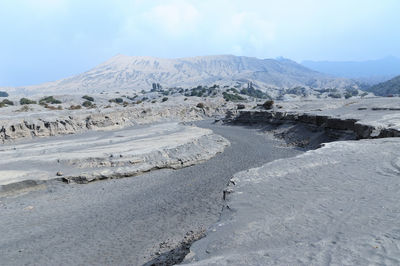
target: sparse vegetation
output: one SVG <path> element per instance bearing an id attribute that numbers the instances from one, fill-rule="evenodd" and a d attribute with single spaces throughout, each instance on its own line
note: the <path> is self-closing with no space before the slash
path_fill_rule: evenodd
<path id="1" fill-rule="evenodd" d="M 272 109 L 273 105 L 274 105 L 274 101 L 272 100 L 268 100 L 264 102 L 262 106 L 263 106 L 263 108 L 267 110 Z"/>
<path id="2" fill-rule="evenodd" d="M 9 105 L 13 105 L 15 104 L 11 101 L 7 99 L 4 99 L 1 103 L 0 101 L 0 106 L 3 105 L 4 106 Z"/>
<path id="3" fill-rule="evenodd" d="M 123 99 L 121 98 L 116 98 L 114 99 L 110 99 L 109 102 L 112 103 L 112 102 L 120 104 L 123 103 Z"/>
<path id="4" fill-rule="evenodd" d="M 90 96 L 86 95 L 85 95 L 83 96 L 82 97 L 82 98 L 88 101 L 93 102 L 94 102 L 94 98 Z"/>
<path id="5" fill-rule="evenodd" d="M 49 97 L 45 97 L 39 100 L 39 104 L 41 105 L 50 104 L 61 104 L 61 101 L 60 101 L 56 99 L 52 96 L 47 96 Z"/>
<path id="6" fill-rule="evenodd" d="M 67 109 L 72 110 L 78 110 L 82 108 L 82 106 L 80 105 L 72 105 Z"/>
<path id="7" fill-rule="evenodd" d="M 237 94 L 232 94 L 225 92 L 223 92 L 223 98 L 227 101 L 242 101 L 246 99 Z"/>
<path id="8" fill-rule="evenodd" d="M 163 97 L 162 100 L 162 102 L 166 102 L 168 99 L 168 97 Z"/>
<path id="9" fill-rule="evenodd" d="M 248 83 L 248 87 L 247 88 L 243 88 L 240 92 L 240 94 L 251 96 L 251 97 L 264 99 L 268 99 L 271 97 L 266 93 L 262 92 L 261 90 L 257 89 L 254 88 L 252 82 Z M 237 91 L 236 89 L 231 89 L 229 90 L 238 92 Z"/>
<path id="10" fill-rule="evenodd" d="M 328 93 L 328 97 L 335 98 L 340 98 L 343 96 L 339 93 L 330 93 L 329 95 Z"/>
<path id="11" fill-rule="evenodd" d="M 83 106 L 87 108 L 93 107 L 93 103 L 91 101 L 87 100 L 83 102 L 82 105 Z"/>
<path id="12" fill-rule="evenodd" d="M 307 93 L 306 88 L 298 86 L 298 87 L 291 88 L 286 90 L 285 93 L 288 94 L 292 94 L 305 97 L 307 96 Z"/>
<path id="13" fill-rule="evenodd" d="M 33 104 L 37 104 L 37 102 L 33 100 L 31 100 L 27 98 L 21 98 L 20 100 L 20 104 L 23 105 Z"/>

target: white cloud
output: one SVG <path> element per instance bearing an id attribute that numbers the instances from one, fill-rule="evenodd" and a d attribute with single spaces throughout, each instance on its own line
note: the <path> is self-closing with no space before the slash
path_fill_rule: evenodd
<path id="1" fill-rule="evenodd" d="M 192 5 L 187 2 L 178 0 L 180 1 L 172 1 L 158 5 L 154 7 L 149 11 L 144 13 L 143 17 L 146 22 L 151 25 L 169 35 L 176 36 L 184 34 L 188 31 L 195 30 L 199 22 L 200 18 L 200 14 L 196 7 Z"/>

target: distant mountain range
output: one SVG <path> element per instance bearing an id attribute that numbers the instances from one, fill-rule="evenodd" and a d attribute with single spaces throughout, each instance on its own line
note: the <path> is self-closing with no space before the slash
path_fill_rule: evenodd
<path id="1" fill-rule="evenodd" d="M 380 83 L 375 85 L 368 89 L 368 91 L 372 92 L 376 95 L 381 96 L 386 96 L 393 95 L 400 96 L 400 75 L 392 79 L 385 82 Z"/>
<path id="2" fill-rule="evenodd" d="M 153 83 L 158 83 L 164 87 L 191 87 L 201 85 L 210 85 L 214 84 L 223 85 L 245 84 L 251 81 L 258 89 L 279 88 L 290 88 L 298 86 L 305 86 L 315 88 L 337 87 L 342 88 L 353 83 L 349 79 L 337 78 L 309 69 L 293 61 L 286 59 L 260 59 L 249 57 L 227 55 L 211 56 L 204 56 L 174 59 L 118 55 L 84 73 L 57 81 L 33 86 L 14 88 L 8 88 L 8 91 L 14 91 L 14 93 L 30 95 L 35 94 L 63 94 L 86 93 L 98 93 L 104 91 L 133 91 L 150 90 Z"/>
<path id="3" fill-rule="evenodd" d="M 309 68 L 319 72 L 328 74 L 339 77 L 349 78 L 356 79 L 359 81 L 366 82 L 372 84 L 381 82 L 392 78 L 395 76 L 400 75 L 400 59 L 395 57 L 390 56 L 381 59 L 365 61 L 305 61 L 301 62 L 302 65 Z"/>

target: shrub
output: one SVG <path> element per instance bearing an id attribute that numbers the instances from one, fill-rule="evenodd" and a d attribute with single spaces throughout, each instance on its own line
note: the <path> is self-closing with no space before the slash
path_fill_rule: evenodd
<path id="1" fill-rule="evenodd" d="M 113 102 L 118 103 L 118 104 L 123 103 L 123 99 L 121 98 L 116 98 L 114 99 L 110 99 L 109 102 Z"/>
<path id="2" fill-rule="evenodd" d="M 33 104 L 37 104 L 37 102 L 26 98 L 21 98 L 20 100 L 20 104 L 22 105 Z"/>
<path id="3" fill-rule="evenodd" d="M 274 102 L 273 100 L 268 100 L 264 102 L 262 106 L 267 110 L 272 109 Z"/>
<path id="4" fill-rule="evenodd" d="M 52 96 L 47 96 L 49 97 L 45 97 L 41 99 L 40 99 L 39 103 L 40 105 L 44 105 L 45 103 L 56 104 L 61 104 L 61 101 L 60 101 L 56 99 Z"/>
<path id="5" fill-rule="evenodd" d="M 188 98 L 184 98 L 184 101 L 187 101 Z"/>
<path id="6" fill-rule="evenodd" d="M 11 101 L 7 99 L 5 99 L 1 102 L 5 105 L 13 105 L 15 104 Z"/>
<path id="7" fill-rule="evenodd" d="M 93 102 L 94 100 L 94 98 L 90 96 L 86 95 L 85 95 L 83 96 L 82 97 L 82 98 L 88 101 Z"/>
<path id="8" fill-rule="evenodd" d="M 10 95 L 8 93 L 4 91 L 0 91 L 0 97 L 7 97 Z"/>
<path id="9" fill-rule="evenodd" d="M 166 102 L 168 99 L 168 97 L 163 97 L 162 100 L 162 102 Z"/>
<path id="10" fill-rule="evenodd" d="M 157 101 L 156 100 L 152 100 L 151 103 L 156 103 Z"/>
<path id="11" fill-rule="evenodd" d="M 196 107 L 204 109 L 203 108 L 205 107 L 203 103 L 198 103 L 196 106 Z"/>
<path id="12" fill-rule="evenodd" d="M 223 92 L 223 98 L 227 101 L 242 101 L 246 99 L 240 96 L 241 95 L 226 93 L 228 92 Z"/>
<path id="13" fill-rule="evenodd" d="M 93 105 L 91 101 L 89 101 L 87 100 L 83 102 L 82 105 L 83 106 L 87 108 L 94 106 Z"/>

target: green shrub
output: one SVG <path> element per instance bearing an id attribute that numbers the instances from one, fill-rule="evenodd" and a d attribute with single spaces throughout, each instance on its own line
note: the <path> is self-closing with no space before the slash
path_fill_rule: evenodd
<path id="1" fill-rule="evenodd" d="M 118 104 L 123 103 L 123 99 L 121 98 L 116 98 L 114 99 L 110 99 L 109 102 L 113 102 L 118 103 Z"/>
<path id="2" fill-rule="evenodd" d="M 37 102 L 26 98 L 21 98 L 20 100 L 20 104 L 22 105 L 33 104 L 37 104 Z"/>
<path id="3" fill-rule="evenodd" d="M 82 105 L 83 106 L 87 108 L 94 106 L 93 105 L 91 101 L 89 101 L 87 100 L 83 102 Z"/>
<path id="4" fill-rule="evenodd" d="M 88 101 L 93 102 L 94 100 L 94 98 L 90 96 L 86 95 L 85 95 L 83 96 L 82 97 L 82 98 Z"/>
<path id="5" fill-rule="evenodd" d="M 56 104 L 61 104 L 61 101 L 60 101 L 56 99 L 52 96 L 47 96 L 49 97 L 45 97 L 41 99 L 40 99 L 39 103 L 40 105 L 44 105 L 45 103 Z"/>
<path id="6" fill-rule="evenodd" d="M 223 98 L 227 101 L 242 101 L 246 99 L 240 96 L 241 95 L 226 93 L 228 92 L 223 92 Z"/>
<path id="7" fill-rule="evenodd" d="M 5 99 L 1 102 L 5 105 L 13 105 L 15 104 L 11 101 L 7 99 Z"/>
<path id="8" fill-rule="evenodd" d="M 166 102 L 168 99 L 168 97 L 163 97 L 162 100 L 162 102 Z"/>

